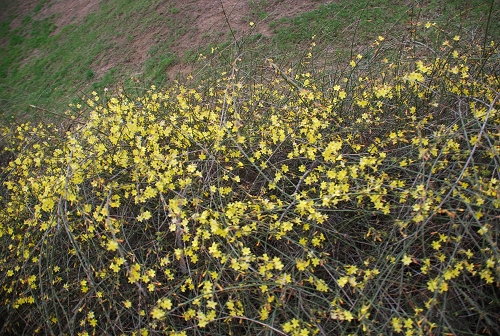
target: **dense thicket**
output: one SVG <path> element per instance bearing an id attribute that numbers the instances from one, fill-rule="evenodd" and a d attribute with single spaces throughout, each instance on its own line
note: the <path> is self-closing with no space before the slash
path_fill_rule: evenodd
<path id="1" fill-rule="evenodd" d="M 457 334 L 496 333 L 500 316 L 499 195 L 500 106 L 497 47 L 442 33 L 439 27 L 428 24 L 426 39 L 400 48 L 382 48 L 382 37 L 375 41 L 370 56 L 356 55 L 340 75 L 332 76 L 325 70 L 294 73 L 267 60 L 263 73 L 249 75 L 234 62 L 232 69 L 199 83 L 176 83 L 164 89 L 152 88 L 140 96 L 95 93 L 84 106 L 73 106 L 81 117 L 64 129 L 51 125 L 24 124 L 6 131 L 0 209 L 0 315 L 6 316 L 3 332 L 63 334 L 163 334 L 174 335 L 255 334 L 326 335 L 366 333 Z"/>

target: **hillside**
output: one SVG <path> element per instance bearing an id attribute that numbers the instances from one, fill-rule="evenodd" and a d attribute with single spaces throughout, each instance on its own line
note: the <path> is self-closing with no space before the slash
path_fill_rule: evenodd
<path id="1" fill-rule="evenodd" d="M 28 100 L 23 102 L 46 108 L 51 102 L 68 103 L 67 96 L 79 96 L 81 92 L 90 93 L 88 87 L 101 90 L 106 87 L 122 84 L 131 85 L 131 76 L 143 82 L 154 82 L 158 84 L 193 71 L 193 62 L 201 51 L 210 50 L 212 46 L 225 45 L 250 34 L 259 39 L 270 38 L 273 34 L 269 23 L 282 18 L 295 16 L 318 7 L 326 1 L 239 1 L 234 0 L 216 1 L 142 1 L 138 2 L 122 1 L 102 2 L 97 0 L 87 1 L 72 0 L 68 1 L 26 1 L 12 2 L 6 1 L 2 3 L 0 46 L 4 55 L 0 69 L 3 106 L 2 113 L 10 115 L 9 109 L 13 107 L 26 111 L 26 106 L 12 98 L 21 92 Z M 253 21 L 257 23 L 253 28 L 248 24 Z M 41 112 L 30 110 L 28 114 Z"/>
<path id="2" fill-rule="evenodd" d="M 161 86 L 168 81 L 194 72 L 213 67 L 215 63 L 229 63 L 235 51 L 261 62 L 268 58 L 291 65 L 302 57 L 300 50 L 305 50 L 307 43 L 303 42 L 315 34 L 324 53 L 318 56 L 326 62 L 354 52 L 358 53 L 373 39 L 380 35 L 401 38 L 401 32 L 410 32 L 412 22 L 431 20 L 451 25 L 473 23 L 479 23 L 475 29 L 485 29 L 489 4 L 483 1 L 354 1 L 284 0 L 164 1 L 154 0 L 140 1 L 118 0 L 104 2 L 95 0 L 89 1 L 70 0 L 66 1 L 29 0 L 12 2 L 4 0 L 0 4 L 0 44 L 2 57 L 0 63 L 0 98 L 2 102 L 0 112 L 5 120 L 43 116 L 50 112 L 59 114 L 70 103 L 94 90 L 101 92 L 104 88 Z M 498 20 L 490 20 L 489 35 L 499 30 Z M 207 57 L 203 63 L 198 61 L 200 53 Z M 237 45 L 246 47 L 244 51 L 234 49 Z"/>

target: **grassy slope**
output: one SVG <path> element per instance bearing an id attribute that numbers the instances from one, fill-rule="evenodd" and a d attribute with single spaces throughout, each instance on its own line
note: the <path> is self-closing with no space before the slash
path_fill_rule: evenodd
<path id="1" fill-rule="evenodd" d="M 80 90 L 101 89 L 115 83 L 128 74 L 141 70 L 140 64 L 131 64 L 128 59 L 130 52 L 124 47 L 132 40 L 135 34 L 140 34 L 150 25 L 163 18 L 150 9 L 154 1 L 143 1 L 139 2 L 123 0 L 103 5 L 97 13 L 90 14 L 78 25 L 71 24 L 65 27 L 58 34 L 50 35 L 55 28 L 50 19 L 35 21 L 28 15 L 22 20 L 22 27 L 13 31 L 2 30 L 2 38 L 8 37 L 8 45 L 1 50 L 6 56 L 2 62 L 0 73 L 2 77 L 2 99 L 6 102 L 5 107 L 10 111 L 2 111 L 6 117 L 21 114 L 26 111 L 26 106 L 30 104 L 59 109 L 70 101 L 68 97 L 80 96 Z M 169 52 L 168 48 L 175 34 L 170 38 L 163 40 L 150 48 L 148 64 L 156 63 L 157 67 L 146 66 L 146 78 L 155 78 L 175 59 Z M 121 60 L 98 78 L 95 75 L 95 69 L 100 59 L 105 58 L 107 54 L 112 54 L 114 60 Z M 181 16 L 167 17 L 168 26 L 181 28 L 186 25 Z M 19 95 L 23 97 L 22 102 L 18 100 Z"/>
<path id="2" fill-rule="evenodd" d="M 196 60 L 200 52 L 207 54 L 214 45 L 228 51 L 215 54 L 219 62 L 227 62 L 233 52 L 227 34 L 221 34 L 220 40 L 205 40 L 201 46 L 186 46 L 184 53 L 178 57 L 171 49 L 172 44 L 182 35 L 193 31 L 189 9 L 181 12 L 171 5 L 163 16 L 153 9 L 158 4 L 157 0 L 140 1 L 116 0 L 104 4 L 99 11 L 88 16 L 80 24 L 70 24 L 55 35 L 51 34 L 56 29 L 51 18 L 39 21 L 32 19 L 34 13 L 23 18 L 21 27 L 14 30 L 9 29 L 12 16 L 0 24 L 0 40 L 5 42 L 0 51 L 2 55 L 0 63 L 0 98 L 2 102 L 0 111 L 3 121 L 28 115 L 32 117 L 41 111 L 28 106 L 33 105 L 60 112 L 77 97 L 92 91 L 115 85 L 135 85 L 130 80 L 131 74 L 139 78 L 145 88 L 152 82 L 158 85 L 167 82 L 166 69 L 174 63 Z M 363 48 L 366 43 L 379 35 L 398 37 L 403 29 L 409 29 L 409 23 L 423 17 L 434 20 L 449 21 L 454 25 L 481 22 L 483 29 L 489 5 L 486 1 L 427 1 L 423 2 L 380 0 L 374 1 L 360 0 L 355 2 L 343 1 L 322 5 L 316 10 L 272 22 L 265 19 L 272 9 L 267 1 L 251 1 L 252 11 L 248 19 L 262 25 L 268 25 L 273 32 L 272 38 L 263 38 L 257 34 L 249 36 L 245 51 L 284 61 L 298 59 L 304 55 L 304 43 L 313 35 L 317 35 L 317 43 L 324 47 L 325 53 L 319 56 L 326 60 L 330 57 L 338 58 Z M 157 38 L 153 45 L 148 46 L 147 57 L 143 64 L 134 64 L 130 47 L 135 38 L 147 32 L 148 28 L 160 23 L 171 29 L 169 33 Z M 490 31 L 493 36 L 498 30 L 498 20 L 493 19 Z M 104 72 L 96 71 L 100 63 L 108 64 Z M 45 3 L 41 2 L 36 11 Z"/>

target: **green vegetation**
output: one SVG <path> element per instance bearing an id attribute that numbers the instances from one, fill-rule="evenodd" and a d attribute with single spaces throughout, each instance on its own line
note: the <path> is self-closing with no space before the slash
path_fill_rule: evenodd
<path id="1" fill-rule="evenodd" d="M 35 14 L 39 12 L 48 1 L 49 0 L 40 0 L 36 5 L 33 10 L 33 11 Z"/>
<path id="2" fill-rule="evenodd" d="M 192 51 L 193 75 L 161 87 L 139 85 L 110 90 L 121 71 L 117 66 L 98 79 L 91 63 L 73 66 L 95 91 L 71 103 L 53 123 L 20 122 L 1 128 L 0 175 L 0 308 L 0 333 L 89 335 L 94 334 L 145 335 L 353 335 L 358 334 L 453 335 L 496 335 L 500 318 L 500 254 L 498 250 L 500 205 L 500 58 L 492 7 L 462 9 L 459 4 L 430 1 L 428 6 L 448 16 L 436 18 L 413 5 L 391 18 L 406 29 L 378 32 L 374 27 L 342 27 L 352 40 L 345 41 L 329 30 L 311 27 L 307 36 L 303 17 L 328 20 L 332 4 L 277 24 L 275 37 L 263 38 L 254 32 L 231 44 L 208 44 Z M 179 60 L 169 51 L 169 43 L 150 48 L 144 79 L 161 80 L 165 68 Z M 18 30 L 13 47 L 30 44 L 35 35 L 54 43 L 62 37 L 42 33 L 28 36 Z M 373 4 L 361 1 L 352 14 L 370 21 L 365 11 Z M 112 13 L 143 4 L 125 0 L 122 7 L 101 9 Z M 97 28 L 99 13 L 86 19 Z M 51 66 L 39 58 L 40 72 Z M 32 18 L 25 18 L 23 25 L 34 27 Z M 94 51 L 107 46 L 105 39 Z M 329 50 L 333 44 L 342 50 Z"/>
<path id="3" fill-rule="evenodd" d="M 10 21 L 3 22 L 0 28 L 1 38 L 8 40 L 8 44 L 0 48 L 2 55 L 0 66 L 0 98 L 3 103 L 0 109 L 4 121 L 14 118 L 33 117 L 34 110 L 28 106 L 33 105 L 46 108 L 52 111 L 64 110 L 71 101 L 70 97 L 78 96 L 80 92 L 90 93 L 94 89 L 102 89 L 103 84 L 126 82 L 132 73 L 143 72 L 145 80 L 155 80 L 159 83 L 165 83 L 165 68 L 176 61 L 169 48 L 174 40 L 185 33 L 189 17 L 161 15 L 154 10 L 159 1 L 134 1 L 118 0 L 111 3 L 104 2 L 98 12 L 90 14 L 81 22 L 68 25 L 56 33 L 52 18 L 38 21 L 27 15 L 22 21 L 22 27 L 9 31 Z M 134 64 L 132 59 L 134 52 L 143 52 L 134 50 L 121 40 L 139 35 L 159 23 L 169 28 L 170 32 L 156 38 L 154 50 L 149 52 L 147 61 L 144 65 Z M 118 63 L 113 71 L 98 73 L 101 61 Z M 107 59 L 106 55 L 112 53 L 115 59 Z M 17 98 L 23 96 L 22 102 Z"/>
<path id="4" fill-rule="evenodd" d="M 249 1 L 249 5 L 251 9 L 251 16 L 257 18 L 261 20 L 264 20 L 268 15 L 266 12 L 267 7 L 269 6 L 269 2 L 266 0 L 260 0 L 256 1 Z"/>
<path id="5" fill-rule="evenodd" d="M 491 4 L 484 1 L 457 1 L 453 2 L 447 1 L 432 1 L 425 3 L 419 1 L 411 2 L 384 0 L 377 1 L 359 0 L 334 2 L 324 5 L 313 11 L 304 13 L 292 18 L 286 18 L 270 23 L 275 30 L 275 43 L 282 48 L 288 49 L 292 48 L 306 40 L 313 34 L 321 36 L 320 42 L 332 46 L 332 41 L 336 41 L 335 46 L 349 50 L 354 46 L 362 46 L 379 35 L 390 36 L 395 38 L 400 37 L 401 29 L 413 30 L 412 23 L 424 20 L 432 20 L 446 26 L 451 21 L 456 25 L 457 16 L 465 20 L 460 24 L 469 25 L 475 23 L 487 13 Z M 496 19 L 490 28 L 490 32 L 499 32 L 500 26 Z M 476 29 L 484 28 L 476 25 Z"/>

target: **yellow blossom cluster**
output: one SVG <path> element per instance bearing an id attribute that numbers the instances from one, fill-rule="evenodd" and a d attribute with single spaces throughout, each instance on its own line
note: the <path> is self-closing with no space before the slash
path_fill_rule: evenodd
<path id="1" fill-rule="evenodd" d="M 64 131 L 52 125 L 22 124 L 6 132 L 4 151 L 12 156 L 1 168 L 0 251 L 0 305 L 10 307 L 7 328 L 14 330 L 20 314 L 28 324 L 51 333 L 97 334 L 118 330 L 135 335 L 154 333 L 185 335 L 196 329 L 211 334 L 256 334 L 266 329 L 270 333 L 296 335 L 375 333 L 443 333 L 461 326 L 463 316 L 478 318 L 484 330 L 492 330 L 491 321 L 498 321 L 499 299 L 490 304 L 489 293 L 498 293 L 500 265 L 498 246 L 500 139 L 500 83 L 494 70 L 499 61 L 478 62 L 449 43 L 439 47 L 445 57 L 429 56 L 403 66 L 384 59 L 384 71 L 369 75 L 362 73 L 365 56 L 351 61 L 350 76 L 328 84 L 320 73 L 284 71 L 270 59 L 262 82 L 250 82 L 236 71 L 220 73 L 214 81 L 175 83 L 165 89 L 150 88 L 140 95 L 92 93 L 79 115 L 86 116 Z M 494 54 L 494 45 L 475 52 Z M 378 49 L 385 38 L 379 37 L 375 44 Z M 450 308 L 457 315 L 443 317 Z"/>

